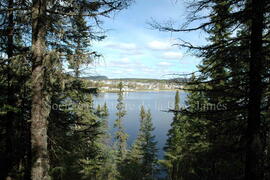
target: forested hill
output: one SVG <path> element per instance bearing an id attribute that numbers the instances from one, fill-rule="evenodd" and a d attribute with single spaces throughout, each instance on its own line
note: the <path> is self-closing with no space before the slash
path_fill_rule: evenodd
<path id="1" fill-rule="evenodd" d="M 98 81 L 99 80 L 119 81 L 128 81 L 133 82 L 131 81 L 142 82 L 172 82 L 185 83 L 189 81 L 191 79 L 189 78 L 182 78 L 180 77 L 176 78 L 162 79 L 140 78 L 110 78 L 106 76 L 90 76 L 86 77 L 82 77 L 83 79 L 94 80 Z"/>
<path id="2" fill-rule="evenodd" d="M 106 80 L 110 79 L 106 76 L 89 76 L 87 77 L 82 77 L 83 79 L 94 80 Z"/>
<path id="3" fill-rule="evenodd" d="M 188 82 L 189 81 L 184 78 L 178 79 L 151 79 L 127 78 L 111 79 L 91 78 L 87 77 L 89 78 L 85 78 L 88 82 L 90 87 L 94 88 L 98 88 L 100 92 L 117 92 L 118 90 L 118 85 L 120 82 L 123 83 L 123 91 L 161 91 L 168 90 L 166 91 L 177 90 L 182 89 L 184 83 Z"/>

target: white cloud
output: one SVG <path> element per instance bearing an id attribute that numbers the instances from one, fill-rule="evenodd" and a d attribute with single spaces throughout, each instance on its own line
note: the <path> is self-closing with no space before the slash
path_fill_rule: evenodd
<path id="1" fill-rule="evenodd" d="M 183 55 L 181 52 L 177 52 L 169 51 L 170 52 L 166 52 L 162 54 L 162 58 L 166 59 L 177 60 L 175 59 L 180 59 L 184 56 Z"/>
<path id="2" fill-rule="evenodd" d="M 109 67 L 114 67 L 125 68 L 129 68 L 137 64 L 135 62 L 130 60 L 131 59 L 125 58 L 121 58 L 123 59 L 109 61 L 108 66 Z"/>
<path id="3" fill-rule="evenodd" d="M 142 67 L 140 71 L 142 73 L 154 73 L 158 70 L 155 69 L 157 68 L 151 67 L 144 66 L 146 67 Z"/>
<path id="4" fill-rule="evenodd" d="M 119 69 L 111 71 L 113 74 L 123 74 L 123 70 L 120 70 Z"/>
<path id="5" fill-rule="evenodd" d="M 125 69 L 126 72 L 134 72 L 135 70 L 130 68 L 129 69 Z"/>
<path id="6" fill-rule="evenodd" d="M 148 47 L 153 50 L 168 50 L 173 49 L 172 44 L 168 42 L 158 41 L 152 41 L 148 43 Z"/>
<path id="7" fill-rule="evenodd" d="M 119 61 L 119 62 L 126 63 L 130 63 L 130 59 L 126 57 L 125 58 L 121 58 Z"/>
<path id="8" fill-rule="evenodd" d="M 141 55 L 144 53 L 141 50 L 136 44 L 132 43 L 125 43 L 121 42 L 109 41 L 110 42 L 106 42 L 103 46 L 104 48 L 111 49 L 118 51 L 120 51 L 122 55 Z"/>
<path id="9" fill-rule="evenodd" d="M 125 50 L 136 50 L 138 49 L 136 44 L 132 43 L 127 43 L 113 42 L 110 42 L 104 46 L 114 49 Z"/>
<path id="10" fill-rule="evenodd" d="M 103 67 L 107 69 L 120 69 L 124 72 L 131 72 L 136 70 L 137 71 L 141 70 L 147 66 L 141 62 L 137 60 L 131 59 L 127 57 L 123 57 L 125 58 L 121 58 L 114 60 L 106 61 L 106 63 L 103 63 L 98 66 Z"/>
<path id="11" fill-rule="evenodd" d="M 160 62 L 159 61 L 158 66 L 167 66 L 165 67 L 170 66 L 173 64 L 166 62 Z"/>

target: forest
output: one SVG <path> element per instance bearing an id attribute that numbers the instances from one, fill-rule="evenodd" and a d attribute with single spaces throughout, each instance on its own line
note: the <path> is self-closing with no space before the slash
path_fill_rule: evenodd
<path id="1" fill-rule="evenodd" d="M 122 122 L 126 116 L 122 82 L 118 84 L 116 118 L 113 125 L 116 132 L 112 138 L 108 131 L 108 108 L 106 104 L 94 107 L 94 97 L 98 92 L 90 88 L 81 70 L 101 58 L 102 54 L 96 50 L 93 41 L 103 41 L 107 36 L 102 18 L 113 18 L 114 14 L 132 7 L 136 0 L 0 0 L 0 158 L 0 180 L 270 180 L 270 0 L 184 0 L 189 13 L 184 22 L 178 20 L 162 22 L 153 19 L 146 24 L 152 31 L 178 35 L 199 31 L 207 35 L 205 44 L 199 46 L 179 37 L 174 45 L 201 59 L 196 71 L 188 73 L 178 73 L 174 83 L 178 83 L 181 87 L 175 92 L 174 107 L 165 112 L 174 115 L 168 132 L 163 159 L 158 158 L 157 140 L 153 132 L 155 130 L 151 110 L 144 106 L 140 107 L 139 129 L 135 140 L 131 145 L 127 144 L 128 135 Z M 188 92 L 184 109 L 180 104 L 179 92 Z M 177 81 L 177 79 L 185 79 L 188 81 Z M 162 15 L 166 17 L 166 10 Z"/>

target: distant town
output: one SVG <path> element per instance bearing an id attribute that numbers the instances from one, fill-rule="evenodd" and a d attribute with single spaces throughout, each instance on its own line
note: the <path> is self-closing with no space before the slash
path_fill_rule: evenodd
<path id="1" fill-rule="evenodd" d="M 118 89 L 118 85 L 121 81 L 122 82 L 124 86 L 123 91 L 129 92 L 134 91 L 166 91 L 175 90 L 183 88 L 183 85 L 180 83 L 184 81 L 183 80 L 167 79 L 169 80 L 159 79 L 141 79 L 133 78 L 113 79 L 109 79 L 105 76 L 101 76 L 95 77 L 97 76 L 93 77 L 89 77 L 85 78 L 89 81 L 90 85 L 92 88 L 96 88 L 101 92 L 116 92 L 120 89 Z"/>

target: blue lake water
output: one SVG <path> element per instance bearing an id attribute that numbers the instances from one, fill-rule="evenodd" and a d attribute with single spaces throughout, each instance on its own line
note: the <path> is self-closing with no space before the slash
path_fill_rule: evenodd
<path id="1" fill-rule="evenodd" d="M 168 110 L 173 108 L 174 106 L 175 91 L 155 91 L 151 92 L 124 92 L 124 102 L 127 113 L 124 119 L 123 123 L 126 131 L 129 135 L 128 142 L 129 147 L 136 138 L 139 128 L 139 119 L 140 109 L 142 105 L 147 109 L 150 109 L 152 115 L 152 119 L 155 129 L 153 133 L 156 137 L 156 141 L 158 142 L 157 146 L 159 150 L 158 155 L 161 160 L 164 154 L 163 149 L 166 142 L 168 130 L 170 129 L 170 125 L 173 117 L 173 113 L 165 112 Z M 94 98 L 95 106 L 99 104 L 102 105 L 106 102 L 109 110 L 108 124 L 110 133 L 113 137 L 114 130 L 113 125 L 116 118 L 116 111 L 117 100 L 118 96 L 117 93 L 101 93 L 96 97 Z M 180 91 L 180 103 L 184 104 L 186 93 Z"/>

